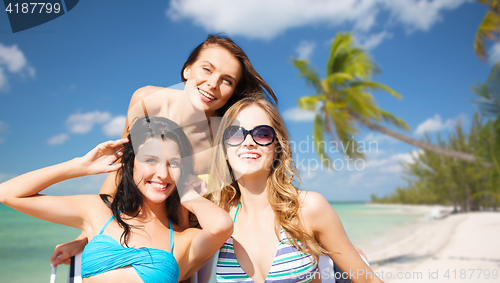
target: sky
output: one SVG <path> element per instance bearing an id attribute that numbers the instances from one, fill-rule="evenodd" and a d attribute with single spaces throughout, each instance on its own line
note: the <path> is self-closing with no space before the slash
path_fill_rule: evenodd
<path id="1" fill-rule="evenodd" d="M 475 98 L 470 87 L 485 81 L 494 61 L 500 59 L 500 44 L 489 45 L 490 55 L 489 62 L 481 62 L 472 50 L 476 30 L 487 9 L 473 0 L 311 0 L 241 1 L 219 0 L 190 0 L 152 1 L 114 0 L 105 1 L 89 0 L 80 2 L 72 10 L 57 19 L 24 31 L 12 33 L 6 12 L 0 11 L 0 182 L 32 170 L 62 162 L 83 155 L 98 143 L 121 136 L 130 97 L 136 89 L 148 85 L 168 87 L 180 83 L 180 70 L 189 53 L 211 33 L 224 33 L 242 47 L 256 69 L 277 94 L 279 108 L 290 131 L 296 164 L 302 180 L 300 189 L 321 192 L 329 201 L 368 201 L 371 194 L 382 196 L 407 183 L 402 177 L 402 164 L 413 161 L 419 149 L 362 127 L 356 138 L 369 144 L 365 159 L 350 165 L 341 154 L 331 149 L 336 170 L 322 169 L 312 146 L 312 120 L 315 114 L 298 109 L 297 101 L 301 96 L 314 94 L 291 64 L 291 57 L 306 59 L 324 76 L 330 45 L 337 32 L 352 32 L 358 45 L 367 50 L 382 72 L 371 79 L 384 84 L 403 94 L 401 101 L 383 92 L 373 93 L 379 107 L 406 121 L 412 130 L 403 133 L 419 139 L 426 133 L 435 138 L 438 134 L 445 136 L 452 131 L 458 120 L 468 127 L 477 108 L 472 102 Z M 105 176 L 91 176 L 64 182 L 48 189 L 46 193 L 59 194 L 97 193 Z"/>

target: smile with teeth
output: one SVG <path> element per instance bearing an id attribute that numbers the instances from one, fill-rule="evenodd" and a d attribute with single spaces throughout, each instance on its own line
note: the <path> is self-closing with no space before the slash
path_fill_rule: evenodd
<path id="1" fill-rule="evenodd" d="M 238 158 L 243 159 L 256 159 L 260 158 L 260 155 L 259 154 L 251 153 L 245 153 L 238 156 L 240 157 Z"/>
<path id="2" fill-rule="evenodd" d="M 216 98 L 210 94 L 201 89 L 198 89 L 200 93 L 201 94 L 205 97 L 211 100 L 215 100 Z"/>
<path id="3" fill-rule="evenodd" d="M 157 189 L 162 190 L 166 189 L 169 185 L 170 184 L 165 184 L 165 185 L 153 182 L 148 182 L 149 185 Z"/>

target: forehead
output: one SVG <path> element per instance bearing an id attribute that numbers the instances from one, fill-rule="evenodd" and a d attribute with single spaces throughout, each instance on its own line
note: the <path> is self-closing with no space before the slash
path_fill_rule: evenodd
<path id="1" fill-rule="evenodd" d="M 136 158 L 147 157 L 155 157 L 161 159 L 166 159 L 179 158 L 180 154 L 178 146 L 175 142 L 169 139 L 164 140 L 157 138 L 148 139 L 144 144 L 140 146 L 136 154 Z"/>
<path id="2" fill-rule="evenodd" d="M 255 104 L 252 104 L 240 110 L 235 118 L 239 124 L 239 125 L 248 130 L 260 125 L 267 125 L 272 126 L 271 121 L 267 112 L 259 106 Z"/>
<path id="3" fill-rule="evenodd" d="M 196 62 L 209 62 L 217 68 L 222 70 L 225 72 L 229 73 L 234 76 L 239 78 L 241 74 L 241 67 L 240 63 L 236 57 L 230 52 L 226 49 L 220 46 L 213 45 L 207 47 L 200 51 Z"/>

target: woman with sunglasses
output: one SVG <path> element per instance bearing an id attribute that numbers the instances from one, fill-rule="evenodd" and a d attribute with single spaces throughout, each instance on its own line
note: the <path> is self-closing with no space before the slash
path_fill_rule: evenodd
<path id="1" fill-rule="evenodd" d="M 286 127 L 276 108 L 267 101 L 257 97 L 248 97 L 236 103 L 226 111 L 220 126 L 226 130 L 217 135 L 212 167 L 209 174 L 219 177 L 211 180 L 209 188 L 213 194 L 215 202 L 227 211 L 233 219 L 234 227 L 233 235 L 226 241 L 220 251 L 217 266 L 217 281 L 222 282 L 237 282 L 244 281 L 261 283 L 267 281 L 298 282 L 320 282 L 317 263 L 319 255 L 326 254 L 342 269 L 352 282 L 381 282 L 360 257 L 348 238 L 337 215 L 326 199 L 317 193 L 298 190 L 294 184 L 296 175 Z"/>
<path id="2" fill-rule="evenodd" d="M 181 80 L 186 83 L 183 91 L 173 89 L 151 86 L 144 87 L 136 91 L 132 96 L 122 137 L 126 137 L 129 133 L 129 123 L 138 117 L 153 116 L 160 116 L 168 118 L 180 125 L 186 133 L 195 153 L 195 171 L 198 176 L 206 179 L 208 171 L 208 162 L 212 153 L 212 139 L 217 129 L 213 118 L 222 116 L 226 109 L 249 93 L 257 91 L 266 91 L 276 103 L 277 99 L 271 88 L 256 71 L 244 51 L 229 38 L 216 35 L 209 35 L 206 40 L 193 50 L 181 69 Z M 83 234 L 74 241 L 57 246 L 51 258 L 51 264 L 55 266 L 64 262 L 68 264 L 71 257 L 82 251 L 87 241 L 87 237 Z M 111 194 L 116 193 L 116 182 L 120 178 L 115 174 L 111 172 L 101 188 L 100 193 Z M 189 227 L 188 217 L 184 217 L 180 226 Z M 200 185 L 199 181 L 193 175 L 194 185 Z M 188 215 L 186 210 L 183 215 Z"/>

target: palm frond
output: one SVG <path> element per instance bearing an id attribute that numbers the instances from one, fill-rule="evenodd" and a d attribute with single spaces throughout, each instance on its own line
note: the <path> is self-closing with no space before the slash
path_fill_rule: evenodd
<path id="1" fill-rule="evenodd" d="M 326 68 L 326 72 L 327 76 L 334 73 L 343 72 L 343 69 L 349 59 L 346 52 L 351 46 L 353 41 L 352 38 L 352 33 L 339 32 L 336 35 L 332 43 L 330 51 L 330 55 L 327 62 Z"/>
<path id="2" fill-rule="evenodd" d="M 348 73 L 333 73 L 329 75 L 328 75 L 326 79 L 326 83 L 329 85 L 341 85 L 349 81 L 350 81 L 354 80 L 354 76 Z"/>
<path id="3" fill-rule="evenodd" d="M 391 124 L 397 127 L 397 128 L 407 130 L 411 130 L 411 129 L 404 120 L 401 119 L 395 116 L 384 110 L 380 109 L 379 109 L 381 117 L 386 123 Z"/>
<path id="4" fill-rule="evenodd" d="M 311 86 L 315 89 L 317 93 L 321 93 L 321 82 L 319 78 L 319 74 L 310 66 L 308 61 L 307 60 L 303 60 L 297 59 L 292 57 L 292 63 L 299 71 L 299 76 L 305 79 L 307 84 Z"/>
<path id="5" fill-rule="evenodd" d="M 380 121 L 380 115 L 378 110 L 377 105 L 371 94 L 363 92 L 359 89 L 346 88 L 340 91 L 342 99 L 348 106 L 350 111 L 357 113 L 362 117 L 366 119 L 375 119 L 376 121 Z"/>
<path id="6" fill-rule="evenodd" d="M 400 99 L 402 98 L 402 95 L 385 85 L 377 82 L 363 80 L 359 80 L 350 83 L 350 87 L 360 87 L 366 89 L 376 90 L 380 90 L 384 91 L 397 98 Z"/>
<path id="7" fill-rule="evenodd" d="M 497 1 L 498 0 L 476 0 L 481 4 L 490 6 L 492 2 Z"/>
<path id="8" fill-rule="evenodd" d="M 481 22 L 477 30 L 474 43 L 474 49 L 477 55 L 481 60 L 486 61 L 487 53 L 485 48 L 486 44 L 486 39 L 489 39 L 493 41 L 497 40 L 500 36 L 500 15 L 497 14 L 490 10 L 487 13 Z"/>
<path id="9" fill-rule="evenodd" d="M 474 101 L 475 104 L 478 105 L 479 109 L 483 115 L 492 117 L 496 117 L 500 115 L 500 61 L 492 69 L 485 84 L 481 84 L 481 83 L 474 87 L 472 87 L 473 92 L 478 96 L 479 96 L 479 100 Z"/>
<path id="10" fill-rule="evenodd" d="M 298 99 L 298 104 L 300 108 L 309 111 L 316 111 L 318 106 L 324 102 L 327 96 L 319 94 L 321 95 L 317 95 L 305 96 Z"/>
<path id="11" fill-rule="evenodd" d="M 362 49 L 356 47 L 352 47 L 348 52 L 348 62 L 345 67 L 345 72 L 352 74 L 358 78 L 363 80 L 368 79 L 376 72 L 378 73 L 378 69 L 376 65 L 372 61 L 369 54 Z"/>

